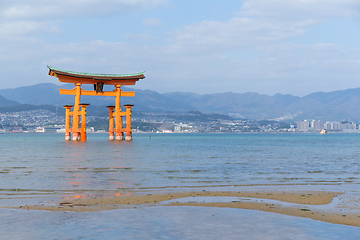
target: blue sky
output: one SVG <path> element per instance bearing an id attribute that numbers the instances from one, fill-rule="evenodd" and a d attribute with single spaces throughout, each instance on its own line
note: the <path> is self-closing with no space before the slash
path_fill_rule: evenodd
<path id="1" fill-rule="evenodd" d="M 360 87 L 360 0 L 262 0 L 224 1 L 206 0 L 68 0 L 59 1 L 39 0 L 18 0 L 6 1 L 0 0 L 0 60 L 1 88 L 12 88 L 47 82 L 58 83 L 56 78 L 48 76 L 47 65 L 62 69 L 84 72 L 103 73 L 131 73 L 145 71 L 146 78 L 138 82 L 134 88 L 155 90 L 161 93 L 168 92 L 193 92 L 202 94 L 225 92 L 255 92 L 272 95 L 279 93 L 301 96 L 320 91 L 326 92 Z"/>

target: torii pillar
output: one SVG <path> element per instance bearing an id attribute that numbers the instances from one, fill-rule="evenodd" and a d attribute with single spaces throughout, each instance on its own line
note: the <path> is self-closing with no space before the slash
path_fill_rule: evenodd
<path id="1" fill-rule="evenodd" d="M 124 140 L 124 136 L 123 127 L 122 115 L 123 116 L 121 109 L 120 96 L 121 98 L 121 85 L 115 85 L 116 89 L 115 109 L 115 126 L 116 132 L 115 130 L 116 136 L 116 140 Z"/>
<path id="2" fill-rule="evenodd" d="M 65 105 L 63 106 L 67 109 L 66 110 L 65 116 L 66 114 L 65 121 L 65 140 L 67 141 L 71 140 L 71 130 L 70 126 L 71 122 L 71 118 L 72 114 L 71 109 L 73 106 L 74 105 Z"/>
<path id="3" fill-rule="evenodd" d="M 114 127 L 114 112 L 115 106 L 110 105 L 112 106 L 107 106 L 107 107 L 109 110 L 109 140 L 113 140 L 115 139 L 114 132 L 115 132 Z"/>
<path id="4" fill-rule="evenodd" d="M 132 107 L 135 105 L 128 104 L 123 106 L 126 107 L 126 136 L 125 140 L 130 140 L 128 141 L 132 140 L 132 123 L 131 119 L 132 113 Z"/>
<path id="5" fill-rule="evenodd" d="M 80 104 L 81 109 L 80 114 L 81 112 L 81 126 L 80 135 L 81 141 L 87 141 L 87 134 L 86 119 L 87 109 L 86 109 L 90 104 L 89 104 L 84 103 Z"/>
<path id="6" fill-rule="evenodd" d="M 80 108 L 81 90 L 81 83 L 75 83 L 75 103 L 73 112 L 73 116 L 72 135 L 72 140 L 75 141 L 79 141 L 80 139 L 81 134 L 80 133 L 81 131 L 79 127 L 80 123 Z"/>

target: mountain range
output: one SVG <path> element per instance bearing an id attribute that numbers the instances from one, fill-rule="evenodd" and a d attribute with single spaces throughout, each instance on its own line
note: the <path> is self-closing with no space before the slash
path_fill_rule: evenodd
<path id="1" fill-rule="evenodd" d="M 325 121 L 340 121 L 344 119 L 351 121 L 356 121 L 360 120 L 360 88 L 335 91 L 326 93 L 322 92 L 313 93 L 303 97 L 299 97 L 291 95 L 276 94 L 272 96 L 250 92 L 246 93 L 233 93 L 231 92 L 201 95 L 196 93 L 178 92 L 167 93 L 161 94 L 155 91 L 145 90 L 141 90 L 123 87 L 123 91 L 136 91 L 136 97 L 122 97 L 122 104 L 135 104 L 134 112 L 176 112 L 199 111 L 209 113 L 216 113 L 227 114 L 235 118 L 294 120 L 313 119 Z M 74 96 L 68 95 L 59 95 L 59 88 L 72 89 L 74 84 L 65 84 L 61 86 L 50 83 L 43 83 L 36 85 L 11 89 L 0 89 L 0 107 L 5 107 L 18 106 L 22 104 L 38 105 L 51 105 L 61 107 L 62 105 L 74 103 Z M 114 98 L 110 97 L 82 96 L 82 102 L 90 103 L 89 114 L 91 113 L 91 109 L 100 109 L 104 108 L 103 113 L 107 113 L 106 105 L 114 105 Z M 105 86 L 105 90 L 112 90 L 113 86 Z M 84 89 L 89 90 L 91 86 L 84 85 Z"/>

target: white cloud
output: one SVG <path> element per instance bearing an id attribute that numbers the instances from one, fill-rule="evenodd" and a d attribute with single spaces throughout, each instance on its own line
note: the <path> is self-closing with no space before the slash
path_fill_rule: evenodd
<path id="1" fill-rule="evenodd" d="M 333 0 L 246 0 L 245 1 L 239 12 L 239 17 L 232 18 L 227 21 L 205 21 L 183 27 L 174 31 L 170 35 L 173 43 L 170 51 L 206 51 L 211 49 L 213 51 L 220 51 L 243 47 L 253 47 L 261 45 L 273 44 L 275 42 L 304 35 L 307 27 L 333 17 L 349 17 L 358 16 L 360 5 L 360 1 L 356 0 L 345 0 L 343 1 Z"/>
<path id="2" fill-rule="evenodd" d="M 263 53 L 268 57 L 278 58 L 279 57 L 283 58 L 286 56 L 289 58 L 298 58 L 300 57 L 310 59 L 320 59 L 324 60 L 328 59 L 337 58 L 344 56 L 347 56 L 353 58 L 351 49 L 347 52 L 341 47 L 331 43 L 317 43 L 312 45 L 296 44 L 281 44 L 262 46 L 258 47 L 255 49 Z"/>
<path id="3" fill-rule="evenodd" d="M 29 35 L 29 34 L 42 32 L 49 33 L 57 33 L 61 32 L 59 28 L 54 24 L 54 22 L 45 21 L 41 22 L 35 21 L 7 21 L 0 23 L 0 38 L 6 38 L 14 36 L 18 36 Z"/>
<path id="4" fill-rule="evenodd" d="M 160 26 L 162 24 L 161 20 L 156 18 L 147 18 L 143 20 L 142 23 L 145 26 L 151 26 L 149 27 Z"/>
<path id="5" fill-rule="evenodd" d="M 249 18 L 245 18 L 235 17 L 225 22 L 211 21 L 205 21 L 197 24 L 186 26 L 171 33 L 173 43 L 171 47 L 171 51 L 207 51 L 211 49 L 211 51 L 221 51 L 233 49 L 237 49 L 243 47 L 256 47 L 256 46 L 303 35 L 304 33 L 304 29 L 293 24 L 289 24 L 285 22 L 272 23 Z"/>
<path id="6" fill-rule="evenodd" d="M 239 13 L 240 16 L 253 17 L 259 17 L 259 18 L 283 21 L 294 21 L 299 22 L 311 20 L 322 20 L 331 17 L 342 17 L 359 16 L 360 2 L 357 0 L 285 0 L 245 0 L 243 5 Z"/>
<path id="7" fill-rule="evenodd" d="M 28 0 L 13 0 L 0 5 L 0 15 L 2 19 L 13 20 L 33 20 L 47 18 L 52 18 L 61 19 L 69 17 L 88 16 L 86 17 L 102 16 L 106 16 L 114 14 L 120 14 L 139 9 L 145 9 L 157 6 L 163 6 L 168 4 L 168 0 L 64 0 L 60 1 L 38 0 L 26 1 Z"/>
<path id="8" fill-rule="evenodd" d="M 99 17 L 123 14 L 138 10 L 142 10 L 154 7 L 163 6 L 168 4 L 168 0 L 64 0 L 60 1 L 38 0 L 34 0 L 30 1 L 26 0 L 12 0 L 0 4 L 0 36 L 6 36 L 4 35 L 15 36 L 26 35 L 34 33 L 40 33 L 45 32 L 50 33 L 59 33 L 60 31 L 57 26 L 61 20 L 80 17 Z"/>

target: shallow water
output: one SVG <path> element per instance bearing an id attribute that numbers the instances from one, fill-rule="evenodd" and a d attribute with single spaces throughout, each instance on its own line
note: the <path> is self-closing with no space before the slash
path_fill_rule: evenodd
<path id="1" fill-rule="evenodd" d="M 306 240 L 311 239 L 336 240 L 341 239 L 358 240 L 360 235 L 360 228 L 333 224 L 272 213 L 248 210 L 221 208 L 191 207 L 154 207 L 139 209 L 126 209 L 96 212 L 75 213 L 67 212 L 53 212 L 10 210 L 0 210 L 1 215 L 0 222 L 0 230 L 3 239 L 270 239 L 289 239 Z"/>
<path id="2" fill-rule="evenodd" d="M 193 186 L 239 185 L 254 184 L 287 184 L 360 183 L 359 134 L 330 134 L 326 135 L 306 134 L 153 134 L 151 140 L 147 134 L 135 134 L 134 141 L 109 142 L 106 134 L 90 134 L 87 142 L 65 142 L 62 134 L 1 134 L 0 139 L 0 189 L 4 190 L 105 190 L 151 188 L 174 186 L 180 187 Z"/>
<path id="3" fill-rule="evenodd" d="M 325 135 L 311 134 L 152 134 L 150 139 L 148 134 L 134 134 L 134 141 L 108 141 L 107 134 L 88 134 L 88 142 L 65 142 L 63 134 L 0 134 L 0 205 L 16 205 L 30 203 L 41 203 L 50 196 L 73 196 L 78 192 L 110 194 L 146 190 L 169 190 L 182 191 L 190 188 L 224 189 L 230 190 L 233 186 L 256 185 L 257 189 L 271 185 L 284 184 L 283 189 L 292 189 L 291 184 L 304 184 L 303 189 L 325 186 L 329 191 L 329 184 L 334 184 L 335 190 L 356 189 L 360 181 L 359 134 L 329 134 Z M 118 238 L 192 239 L 357 239 L 360 234 L 359 228 L 320 222 L 312 220 L 255 211 L 236 209 L 230 209 L 175 207 L 148 207 L 141 209 L 125 209 L 99 212 L 71 213 L 0 209 L 0 233 L 8 239 L 81 239 Z M 26 196 L 30 199 L 12 199 Z"/>

